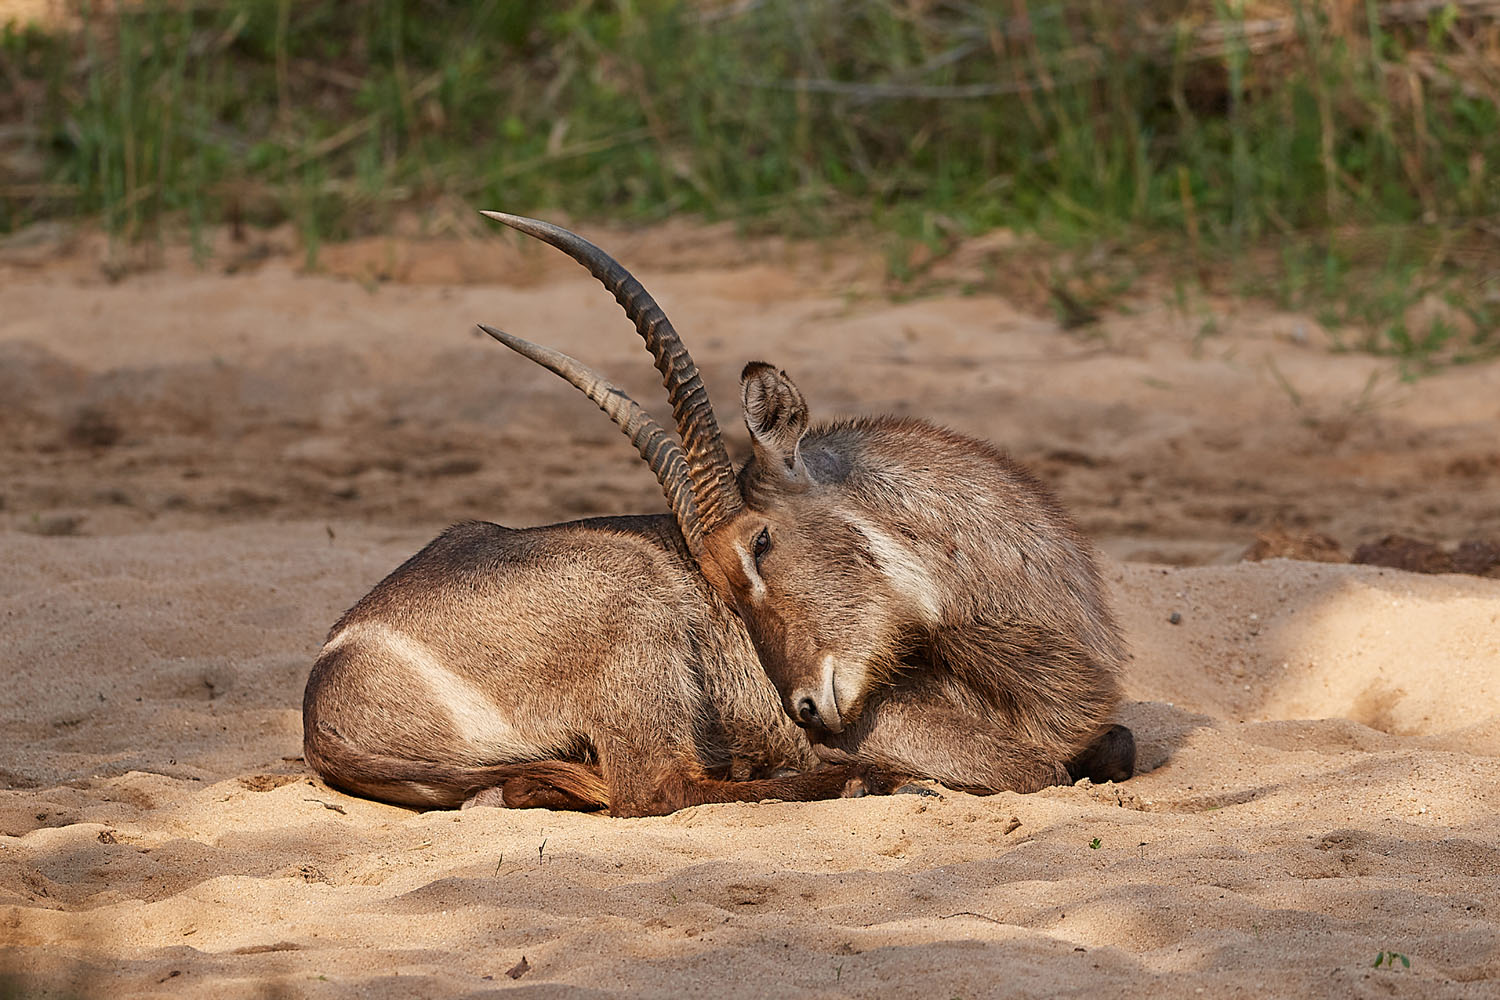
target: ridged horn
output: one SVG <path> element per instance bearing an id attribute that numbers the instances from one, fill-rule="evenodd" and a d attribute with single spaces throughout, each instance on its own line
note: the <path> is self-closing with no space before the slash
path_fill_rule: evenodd
<path id="1" fill-rule="evenodd" d="M 742 497 L 706 390 L 696 366 L 671 323 L 652 296 L 624 267 L 601 249 L 573 233 L 546 222 L 485 210 L 483 215 L 553 246 L 579 262 L 614 295 L 644 340 L 667 389 L 694 494 L 701 529 L 706 535 L 743 508 Z"/>
<path id="2" fill-rule="evenodd" d="M 676 440 L 627 394 L 610 383 L 602 376 L 574 358 L 480 323 L 481 330 L 510 349 L 558 375 L 584 393 L 625 433 L 658 480 L 672 512 L 695 557 L 701 553 L 703 534 L 684 455 Z"/>

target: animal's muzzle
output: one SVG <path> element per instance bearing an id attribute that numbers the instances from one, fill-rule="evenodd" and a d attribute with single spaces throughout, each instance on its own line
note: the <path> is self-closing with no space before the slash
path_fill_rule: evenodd
<path id="1" fill-rule="evenodd" d="M 820 688 L 805 687 L 793 692 L 789 700 L 789 714 L 796 723 L 804 728 L 837 734 L 843 731 L 844 725 L 838 704 L 833 681 L 833 671 L 831 663 L 826 663 Z"/>

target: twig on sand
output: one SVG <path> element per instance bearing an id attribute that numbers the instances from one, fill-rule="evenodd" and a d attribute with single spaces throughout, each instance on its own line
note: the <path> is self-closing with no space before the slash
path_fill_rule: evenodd
<path id="1" fill-rule="evenodd" d="M 971 911 L 961 911 L 956 913 L 948 914 L 939 919 L 950 919 L 965 916 L 973 917 L 1001 925 L 1005 922 L 996 918 Z"/>
<path id="2" fill-rule="evenodd" d="M 347 815 L 346 810 L 340 805 L 323 801 L 315 798 L 308 797 L 303 800 L 306 801 L 315 802 L 321 805 L 326 809 L 336 812 L 340 814 Z"/>

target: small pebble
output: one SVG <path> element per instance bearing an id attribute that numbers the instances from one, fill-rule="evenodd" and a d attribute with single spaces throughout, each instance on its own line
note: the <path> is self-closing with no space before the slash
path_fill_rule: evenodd
<path id="1" fill-rule="evenodd" d="M 1168 620 L 1170 624 L 1179 625 L 1182 620 L 1182 615 L 1175 611 L 1169 615 Z"/>

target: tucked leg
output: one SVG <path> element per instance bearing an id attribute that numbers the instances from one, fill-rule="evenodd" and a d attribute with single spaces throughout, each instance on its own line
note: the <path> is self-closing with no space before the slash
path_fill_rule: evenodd
<path id="1" fill-rule="evenodd" d="M 994 721 L 992 712 L 955 682 L 946 683 L 917 681 L 896 686 L 874 698 L 853 726 L 839 734 L 822 734 L 816 739 L 824 746 L 848 755 L 848 759 L 874 767 L 881 772 L 935 780 L 955 789 L 984 793 L 1003 791 L 1029 792 L 1073 781 L 1066 766 L 1056 755 L 1027 741 L 1023 734 Z M 846 759 L 835 755 L 824 755 L 832 759 Z"/>
<path id="2" fill-rule="evenodd" d="M 624 744 L 601 756 L 610 790 L 610 813 L 615 816 L 664 815 L 689 806 L 723 802 L 749 802 L 773 799 L 788 801 L 809 801 L 867 794 L 870 790 L 887 791 L 895 783 L 879 769 L 864 762 L 821 766 L 800 772 L 747 781 L 720 780 L 709 776 L 697 761 L 683 754 L 664 754 Z"/>
<path id="3" fill-rule="evenodd" d="M 461 807 L 486 806 L 517 808 L 541 808 L 578 811 L 594 811 L 607 806 L 606 787 L 597 767 L 568 761 L 538 761 L 511 765 L 495 769 L 503 772 L 496 784 L 469 795 Z"/>

